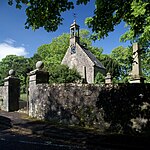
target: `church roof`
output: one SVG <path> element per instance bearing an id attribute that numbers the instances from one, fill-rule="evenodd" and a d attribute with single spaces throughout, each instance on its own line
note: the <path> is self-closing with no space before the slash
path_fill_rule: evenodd
<path id="1" fill-rule="evenodd" d="M 102 69 L 106 69 L 102 64 L 92 53 L 92 52 L 85 48 L 84 46 L 80 45 L 82 49 L 87 55 L 94 64 L 95 66 Z"/>

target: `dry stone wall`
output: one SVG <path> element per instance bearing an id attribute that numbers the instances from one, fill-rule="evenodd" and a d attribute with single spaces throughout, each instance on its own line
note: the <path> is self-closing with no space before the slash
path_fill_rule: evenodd
<path id="1" fill-rule="evenodd" d="M 57 122 L 65 124 L 76 125 L 87 127 L 97 128 L 102 131 L 107 131 L 123 133 L 130 132 L 144 132 L 144 130 L 150 129 L 150 84 L 136 84 L 138 83 L 130 84 L 116 84 L 114 85 L 110 82 L 106 84 L 102 85 L 88 84 L 58 84 L 48 85 L 49 74 L 39 69 L 37 69 L 29 73 L 29 116 L 44 120 L 48 120 Z"/>
<path id="2" fill-rule="evenodd" d="M 99 111 L 96 106 L 96 102 L 101 88 L 100 86 L 87 85 L 77 84 L 61 84 L 53 85 L 43 84 L 39 84 L 34 88 L 32 88 L 33 92 L 32 98 L 30 97 L 31 108 L 29 114 L 33 117 L 35 117 L 41 119 L 51 120 L 62 123 L 69 124 L 73 124 L 77 125 L 95 127 L 99 127 L 103 128 L 105 127 L 105 123 L 103 120 L 103 112 L 100 108 Z"/>
<path id="3" fill-rule="evenodd" d="M 91 84 L 57 84 L 53 85 L 45 84 L 37 84 L 32 87 L 32 95 L 29 94 L 30 98 L 29 99 L 30 107 L 29 112 L 30 116 L 35 117 L 39 119 L 54 121 L 67 124 L 85 126 L 89 127 L 98 128 L 102 131 L 108 130 L 120 132 L 129 132 L 132 130 L 142 130 L 149 126 L 150 117 L 150 84 L 135 84 L 103 85 L 100 86 Z"/>

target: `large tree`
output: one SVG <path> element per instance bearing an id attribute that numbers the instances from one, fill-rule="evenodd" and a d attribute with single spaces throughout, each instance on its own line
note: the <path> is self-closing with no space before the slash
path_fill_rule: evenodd
<path id="1" fill-rule="evenodd" d="M 58 38 L 54 38 L 50 44 L 45 44 L 39 47 L 37 51 L 37 54 L 41 57 L 44 62 L 45 66 L 47 69 L 48 71 L 49 69 L 50 68 L 55 65 L 60 65 L 63 58 L 67 49 L 68 49 L 69 41 L 69 34 L 63 33 L 65 34 L 61 34 L 63 35 L 56 37 Z"/>
<path id="2" fill-rule="evenodd" d="M 117 58 L 113 58 L 108 55 L 104 54 L 100 57 L 101 62 L 102 62 L 106 69 L 107 74 L 109 72 L 110 73 L 112 77 L 114 82 L 118 82 L 119 79 L 121 74 L 121 67 L 119 63 L 116 59 Z"/>
<path id="3" fill-rule="evenodd" d="M 94 38 L 99 39 L 103 37 L 107 36 L 110 31 L 114 31 L 114 27 L 120 23 L 122 21 L 126 22 L 127 26 L 129 26 L 129 30 L 125 33 L 121 39 L 124 40 L 138 40 L 143 44 L 149 44 L 150 34 L 150 1 L 148 0 L 94 0 L 95 4 L 94 16 L 90 18 L 88 18 L 86 22 L 88 26 L 92 29 L 95 34 Z M 17 8 L 21 8 L 24 3 L 26 6 L 26 13 L 27 17 L 26 24 L 26 28 L 32 27 L 34 29 L 38 29 L 39 27 L 43 27 L 48 31 L 56 31 L 59 25 L 61 25 L 64 18 L 60 15 L 64 12 L 68 10 L 73 9 L 75 4 L 79 5 L 82 4 L 86 4 L 91 0 L 78 0 L 74 1 L 64 0 L 8 0 L 9 4 L 12 5 L 14 1 L 15 3 Z"/>
<path id="4" fill-rule="evenodd" d="M 129 29 L 122 37 L 121 40 L 130 40 L 134 41 L 135 40 L 145 44 L 149 43 L 150 35 L 150 1 L 148 0 L 96 0 L 96 8 L 94 12 L 94 16 L 90 18 L 87 19 L 86 22 L 92 29 L 95 34 L 94 38 L 99 39 L 104 37 L 107 36 L 110 31 L 114 31 L 114 27 L 120 23 L 121 21 L 125 22 Z"/>
<path id="5" fill-rule="evenodd" d="M 132 52 L 131 48 L 125 48 L 121 46 L 120 46 L 116 48 L 112 50 L 112 51 L 110 55 L 111 58 L 116 60 L 119 65 L 120 68 L 119 73 L 120 71 L 119 76 L 120 82 L 128 82 L 129 78 L 129 75 L 131 71 L 132 67 Z"/>
<path id="6" fill-rule="evenodd" d="M 53 65 L 57 65 L 61 64 L 61 62 L 69 46 L 69 34 L 67 33 L 63 33 L 63 34 L 53 39 L 51 43 L 49 44 L 45 44 L 39 47 L 37 51 L 37 53 L 41 58 L 44 62 L 45 66 L 47 69 L 53 66 Z M 83 30 L 85 29 L 81 30 L 80 31 L 80 43 L 81 43 L 87 47 L 89 49 L 96 54 L 96 56 L 100 58 L 100 56 L 103 50 L 101 49 L 103 48 L 92 47 L 92 40 L 88 37 L 90 36 L 90 32 L 87 30 Z"/>
<path id="7" fill-rule="evenodd" d="M 11 69 L 15 70 L 16 74 L 16 76 L 20 78 L 21 82 L 21 92 L 23 92 L 24 93 L 26 89 L 26 87 L 27 73 L 29 72 L 30 68 L 30 64 L 29 59 L 22 56 L 11 55 L 7 55 L 6 57 L 1 60 L 3 61 L 0 61 L 0 83 L 3 83 L 4 77 L 5 79 L 8 75 L 9 70 Z"/>
<path id="8" fill-rule="evenodd" d="M 50 31 L 56 31 L 58 27 L 58 26 L 62 24 L 63 18 L 61 15 L 61 13 L 74 8 L 74 3 L 68 0 L 8 0 L 8 4 L 12 6 L 14 2 L 16 6 L 16 8 L 20 9 L 24 6 L 26 7 L 26 11 L 27 19 L 25 25 L 26 28 L 28 28 L 32 27 L 33 29 L 37 29 L 40 27 L 44 27 L 45 30 L 49 32 Z M 89 0 L 77 0 L 76 3 L 77 4 L 82 4 L 82 3 L 86 4 Z M 26 5 L 22 5 L 24 4 Z"/>
<path id="9" fill-rule="evenodd" d="M 71 83 L 79 81 L 81 81 L 81 77 L 80 75 L 75 68 L 71 69 L 69 69 L 69 67 L 65 65 L 55 65 L 57 66 L 52 66 L 50 69 L 50 77 L 49 79 L 50 83 Z"/>
<path id="10" fill-rule="evenodd" d="M 125 48 L 121 46 L 118 47 L 112 50 L 111 55 L 110 53 L 110 57 L 114 59 L 119 65 L 119 69 L 120 67 L 119 72 L 120 72 L 119 74 L 119 78 L 120 82 L 128 82 L 130 77 L 129 75 L 132 69 L 132 64 L 133 60 L 132 55 L 133 57 L 132 51 L 132 47 Z M 146 82 L 150 82 L 150 67 L 149 69 L 150 63 L 150 49 L 147 49 L 147 51 L 142 53 L 141 56 L 141 66 L 143 75 L 146 79 Z"/>

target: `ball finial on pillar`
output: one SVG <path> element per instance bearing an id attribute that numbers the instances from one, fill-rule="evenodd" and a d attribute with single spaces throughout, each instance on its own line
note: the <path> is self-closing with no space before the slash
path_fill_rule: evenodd
<path id="1" fill-rule="evenodd" d="M 44 63 L 42 61 L 38 61 L 36 64 L 36 69 L 41 70 L 44 68 Z"/>
<path id="2" fill-rule="evenodd" d="M 11 76 L 15 76 L 15 71 L 12 69 L 9 70 L 9 75 Z"/>

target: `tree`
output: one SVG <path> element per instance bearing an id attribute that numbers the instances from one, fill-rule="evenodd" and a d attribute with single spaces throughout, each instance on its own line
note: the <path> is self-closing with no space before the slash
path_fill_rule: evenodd
<path id="1" fill-rule="evenodd" d="M 39 54 L 35 53 L 30 59 L 29 57 L 30 67 L 28 72 L 32 70 L 36 69 L 36 64 L 37 62 L 42 60 L 42 58 Z"/>
<path id="2" fill-rule="evenodd" d="M 135 40 L 140 42 L 145 45 L 145 44 L 149 43 L 150 35 L 150 1 L 148 0 L 100 0 L 96 0 L 96 6 L 93 17 L 87 18 L 86 23 L 93 31 L 94 32 L 93 37 L 93 39 L 99 39 L 103 38 L 108 35 L 109 31 L 114 31 L 114 27 L 120 23 L 122 21 L 123 21 L 129 26 L 129 30 L 122 36 L 121 40 L 125 40 L 123 41 L 129 40 L 133 41 Z"/>
<path id="3" fill-rule="evenodd" d="M 87 19 L 86 22 L 88 26 L 88 27 L 92 28 L 93 32 L 94 32 L 93 37 L 95 39 L 100 39 L 108 35 L 109 32 L 114 31 L 114 27 L 120 23 L 122 21 L 126 22 L 127 26 L 129 26 L 129 30 L 125 33 L 121 39 L 122 40 L 137 40 L 144 44 L 149 44 L 150 34 L 150 1 L 148 0 L 95 0 L 95 5 L 94 16 Z M 8 4 L 12 5 L 14 1 L 16 2 L 16 8 L 22 9 L 21 8 L 24 3 L 26 6 L 26 11 L 27 19 L 25 25 L 26 28 L 32 27 L 33 29 L 37 29 L 40 27 L 44 27 L 45 30 L 49 32 L 50 31 L 56 31 L 59 25 L 61 25 L 64 18 L 60 15 L 64 12 L 68 10 L 73 9 L 75 4 L 79 5 L 84 4 L 86 5 L 90 0 L 77 0 L 73 2 L 68 0 L 39 0 L 41 1 L 34 0 L 8 0 Z M 55 8 L 56 9 L 51 9 L 51 8 Z"/>
<path id="4" fill-rule="evenodd" d="M 105 82 L 105 78 L 103 74 L 99 72 L 98 72 L 95 77 L 94 83 L 96 84 L 100 84 Z"/>
<path id="5" fill-rule="evenodd" d="M 9 55 L 8 54 L 5 58 L 4 57 L 0 63 L 0 75 L 1 83 L 2 83 L 4 78 L 8 76 L 8 73 L 10 69 L 12 69 L 16 72 L 16 76 L 20 78 L 21 82 L 21 92 L 23 92 L 24 93 L 26 89 L 26 85 L 27 73 L 30 67 L 29 59 L 27 58 L 22 57 L 24 56 Z"/>
<path id="6" fill-rule="evenodd" d="M 44 62 L 45 66 L 47 69 L 48 71 L 53 65 L 57 65 L 62 63 L 61 62 L 69 46 L 69 39 L 70 35 L 67 33 L 63 33 L 63 34 L 59 36 L 56 38 L 54 38 L 50 44 L 45 44 L 39 47 L 37 51 L 37 53 L 41 58 Z M 90 38 L 90 32 L 87 30 L 83 30 L 85 29 L 81 30 L 80 31 L 80 40 L 83 45 L 83 42 L 85 46 L 95 54 L 98 59 L 99 59 L 101 54 L 102 54 L 103 49 L 101 48 L 93 47 L 92 44 L 92 40 Z"/>
<path id="7" fill-rule="evenodd" d="M 128 27 L 130 28 L 123 36 L 122 34 L 121 41 L 125 41 L 129 40 L 133 41 L 135 40 L 139 42 L 144 48 L 144 46 L 148 47 L 150 43 L 150 1 L 146 0 L 133 0 L 131 4 L 131 14 L 129 14 L 129 17 L 127 16 L 128 17 L 126 22 Z M 131 15 L 131 19 L 130 17 Z"/>
<path id="8" fill-rule="evenodd" d="M 118 62 L 120 69 L 120 74 L 119 76 L 120 82 L 126 82 L 128 81 L 130 77 L 129 75 L 132 69 L 132 64 L 133 60 L 132 55 L 133 57 L 132 51 L 132 47 L 125 48 L 121 46 L 118 47 L 112 50 L 111 55 L 110 53 L 110 57 L 114 59 Z M 146 82 L 150 82 L 150 67 L 149 69 L 150 61 L 150 49 L 147 49 L 147 51 L 142 53 L 141 56 L 141 66 L 143 75 L 146 79 Z"/>
<path id="9" fill-rule="evenodd" d="M 42 59 L 44 63 L 47 70 L 53 66 L 60 64 L 61 64 L 61 62 L 68 48 L 69 44 L 69 34 L 63 33 L 65 34 L 61 34 L 63 35 L 56 37 L 58 38 L 54 38 L 50 44 L 45 44 L 39 47 L 37 51 L 37 53 Z"/>
<path id="10" fill-rule="evenodd" d="M 75 68 L 71 69 L 69 69 L 69 67 L 65 65 L 57 65 L 57 66 L 50 68 L 50 83 L 71 83 L 76 82 L 80 80 L 81 80 L 81 76 L 80 75 Z"/>
<path id="11" fill-rule="evenodd" d="M 131 48 L 125 48 L 121 46 L 118 47 L 112 50 L 111 54 L 110 55 L 111 58 L 115 59 L 118 63 L 120 67 L 120 72 L 119 70 L 120 74 L 119 72 L 120 75 L 119 76 L 120 82 L 128 82 L 130 71 L 131 73 L 132 67 L 132 52 Z"/>
<path id="12" fill-rule="evenodd" d="M 148 49 L 146 50 L 148 51 L 144 51 L 141 56 L 141 64 L 143 76 L 146 78 L 146 82 L 150 83 L 150 66 L 149 68 L 150 64 L 150 48 Z"/>
<path id="13" fill-rule="evenodd" d="M 80 30 L 80 42 L 81 44 L 87 46 L 85 47 L 90 48 L 92 44 L 92 41 L 90 37 L 90 31 L 85 29 L 81 29 L 83 30 Z"/>
<path id="14" fill-rule="evenodd" d="M 121 70 L 120 65 L 116 59 L 109 56 L 110 55 L 103 54 L 100 58 L 100 60 L 105 67 L 106 69 L 106 73 L 108 73 L 108 71 L 111 75 L 114 81 L 116 82 L 116 80 L 119 80 Z"/>
<path id="15" fill-rule="evenodd" d="M 49 32 L 50 31 L 55 31 L 59 28 L 57 27 L 62 24 L 63 18 L 62 16 L 61 18 L 61 13 L 74 8 L 74 3 L 67 0 L 8 0 L 8 4 L 12 6 L 15 1 L 16 8 L 21 9 L 23 4 L 25 4 L 26 8 L 26 12 L 27 18 L 25 25 L 25 28 L 30 28 L 31 26 L 34 30 L 39 28 L 40 27 L 44 27 L 45 30 Z M 85 0 L 77 0 L 76 3 L 77 4 L 82 4 L 82 3 L 86 4 L 89 0 L 83 1 Z"/>

